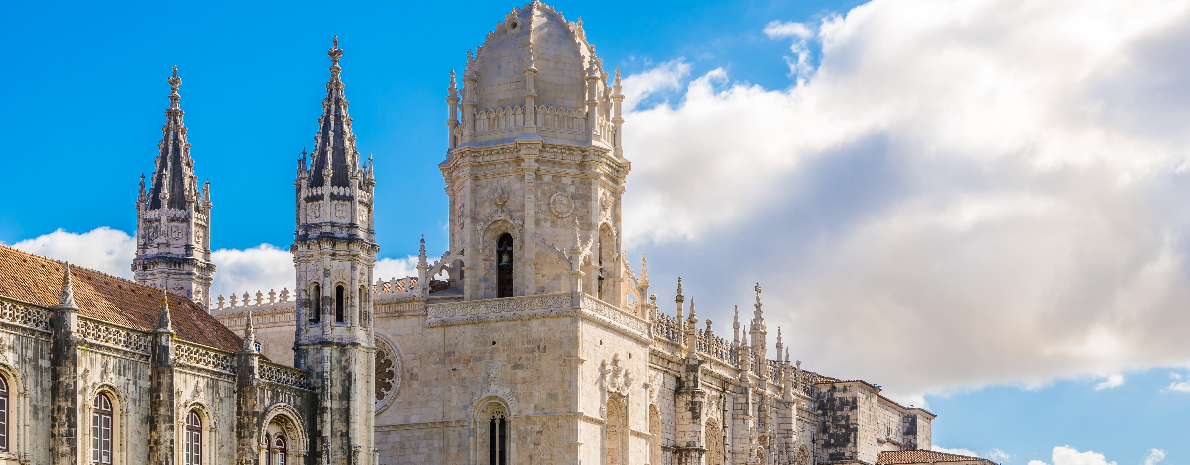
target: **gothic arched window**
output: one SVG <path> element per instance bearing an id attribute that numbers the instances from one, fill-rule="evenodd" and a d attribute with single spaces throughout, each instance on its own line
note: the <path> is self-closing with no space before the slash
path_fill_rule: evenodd
<path id="1" fill-rule="evenodd" d="M 279 433 L 273 441 L 271 449 L 272 449 L 272 453 L 276 460 L 272 463 L 276 465 L 287 465 L 287 444 L 285 438 Z"/>
<path id="2" fill-rule="evenodd" d="M 722 428 L 713 420 L 708 420 L 705 424 L 705 434 L 707 451 L 706 454 L 706 465 L 722 465 L 725 460 L 724 435 Z"/>
<path id="3" fill-rule="evenodd" d="M 92 463 L 102 465 L 112 465 L 113 445 L 113 411 L 111 399 L 104 393 L 100 393 L 95 397 L 93 405 L 92 428 Z"/>
<path id="4" fill-rule="evenodd" d="M 265 442 L 266 446 L 265 461 L 265 465 L 273 465 L 273 449 L 271 435 L 266 432 Z"/>
<path id="5" fill-rule="evenodd" d="M 512 297 L 514 292 L 513 277 L 513 239 L 510 234 L 506 233 L 500 236 L 497 241 L 496 253 L 497 265 L 497 297 L 501 298 L 506 297 Z"/>
<path id="6" fill-rule="evenodd" d="M 199 414 L 196 410 L 192 410 L 187 414 L 184 442 L 184 465 L 202 465 L 202 420 Z"/>
<path id="7" fill-rule="evenodd" d="M 320 285 L 316 283 L 312 286 L 311 293 L 311 299 L 310 308 L 311 316 L 308 320 L 312 323 L 319 323 L 321 319 L 321 297 L 322 299 Z"/>
<path id="8" fill-rule="evenodd" d="M 496 411 L 490 416 L 489 427 L 489 465 L 507 465 L 507 421 L 506 416 L 503 411 Z"/>
<path id="9" fill-rule="evenodd" d="M 344 287 L 341 285 L 336 286 L 335 299 L 336 323 L 344 323 L 344 302 L 345 294 Z"/>
<path id="10" fill-rule="evenodd" d="M 7 380 L 2 376 L 0 376 L 0 451 L 9 451 L 8 443 L 9 407 L 9 390 Z"/>

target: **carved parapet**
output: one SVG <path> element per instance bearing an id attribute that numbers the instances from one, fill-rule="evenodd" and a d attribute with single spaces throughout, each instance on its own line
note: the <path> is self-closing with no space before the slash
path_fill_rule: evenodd
<path id="1" fill-rule="evenodd" d="M 145 355 L 149 355 L 151 347 L 151 338 L 147 333 L 117 326 L 83 317 L 79 319 L 77 336 L 88 344 L 98 344 L 121 349 Z"/>
<path id="2" fill-rule="evenodd" d="M 310 374 L 306 371 L 270 362 L 262 361 L 260 364 L 260 376 L 263 381 L 279 384 L 285 386 L 309 391 L 313 391 L 313 382 Z"/>
<path id="3" fill-rule="evenodd" d="M 178 364 L 232 375 L 236 374 L 237 363 L 231 353 L 225 352 L 199 345 L 178 341 L 175 346 L 174 351 L 175 360 Z"/>
<path id="4" fill-rule="evenodd" d="M 50 331 L 49 316 L 49 312 L 41 308 L 5 301 L 0 301 L 0 321 L 11 324 L 28 327 L 45 331 Z"/>

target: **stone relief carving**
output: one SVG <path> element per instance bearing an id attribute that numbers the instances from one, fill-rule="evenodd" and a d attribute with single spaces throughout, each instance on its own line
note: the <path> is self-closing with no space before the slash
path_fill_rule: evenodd
<path id="1" fill-rule="evenodd" d="M 316 220 L 320 218 L 320 204 L 315 203 L 313 204 L 308 204 L 307 206 L 308 210 L 308 214 L 310 218 Z"/>
<path id="2" fill-rule="evenodd" d="M 564 218 L 570 215 L 573 211 L 574 207 L 574 203 L 570 196 L 563 192 L 559 192 L 550 197 L 549 203 L 551 211 L 557 216 L 561 218 Z"/>
<path id="3" fill-rule="evenodd" d="M 601 363 L 600 370 L 601 380 L 605 389 L 609 392 L 627 396 L 631 385 L 632 377 L 631 370 L 621 367 L 619 355 L 615 354 L 611 360 L 610 367 L 606 360 Z"/>

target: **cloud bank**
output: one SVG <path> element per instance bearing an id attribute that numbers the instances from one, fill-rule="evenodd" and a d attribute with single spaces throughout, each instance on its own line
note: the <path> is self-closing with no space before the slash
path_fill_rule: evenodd
<path id="1" fill-rule="evenodd" d="M 652 276 L 680 270 L 715 321 L 730 321 L 730 304 L 747 302 L 752 280 L 764 283 L 770 330 L 781 325 L 794 357 L 829 375 L 874 380 L 900 400 L 993 383 L 1043 383 L 1056 378 L 1092 375 L 1105 378 L 1104 390 L 1124 382 L 1121 372 L 1145 366 L 1190 364 L 1190 348 L 1181 336 L 1190 330 L 1187 242 L 1190 134 L 1190 6 L 1184 2 L 1145 0 L 1130 4 L 1089 0 L 936 2 L 876 0 L 814 25 L 774 22 L 764 30 L 775 40 L 792 40 L 795 55 L 814 47 L 819 65 L 799 70 L 803 57 L 790 58 L 793 79 L 786 89 L 768 89 L 732 79 L 723 68 L 692 77 L 680 58 L 626 80 L 625 90 L 641 85 L 627 118 L 624 146 L 634 167 L 625 201 L 626 247 L 649 252 Z M 663 296 L 674 292 L 655 277 L 652 290 Z"/>

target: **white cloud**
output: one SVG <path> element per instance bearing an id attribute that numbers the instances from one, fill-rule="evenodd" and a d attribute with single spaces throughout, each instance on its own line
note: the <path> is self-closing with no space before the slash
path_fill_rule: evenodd
<path id="1" fill-rule="evenodd" d="M 1190 393 L 1190 380 L 1183 381 L 1183 376 L 1177 373 L 1170 373 L 1170 376 L 1174 381 L 1165 389 L 1170 391 L 1185 392 Z"/>
<path id="2" fill-rule="evenodd" d="M 1146 457 L 1144 461 L 1144 465 L 1154 465 L 1159 462 L 1163 461 L 1166 457 L 1166 453 L 1162 450 L 1158 449 L 1150 449 L 1149 453 Z"/>
<path id="3" fill-rule="evenodd" d="M 999 449 L 993 449 L 987 453 L 986 458 L 994 461 L 999 463 L 1003 463 L 1008 461 L 1012 459 L 1012 455 L 1005 452 Z"/>
<path id="4" fill-rule="evenodd" d="M 813 38 L 814 34 L 809 27 L 804 24 L 796 22 L 783 22 L 778 20 L 774 20 L 766 25 L 764 32 L 768 37 L 773 38 L 796 37 L 802 39 L 808 39 Z"/>
<path id="5" fill-rule="evenodd" d="M 51 233 L 14 243 L 12 247 L 27 252 L 45 256 L 58 260 L 68 261 L 74 265 L 92 269 L 111 275 L 127 279 L 132 279 L 131 264 L 136 252 L 135 240 L 125 232 L 104 226 L 84 233 L 72 233 L 59 229 Z"/>
<path id="6" fill-rule="evenodd" d="M 1190 356 L 1184 337 L 1190 321 L 1181 304 L 1190 298 L 1190 213 L 1176 200 L 1190 196 L 1189 90 L 1190 3 L 1156 0 L 1127 4 L 1099 0 L 938 2 L 876 0 L 818 24 L 809 40 L 771 25 L 774 35 L 812 41 L 821 47 L 820 65 L 781 90 L 734 81 L 723 68 L 692 77 L 671 65 L 648 71 L 650 86 L 636 99 L 650 103 L 650 92 L 683 82 L 682 97 L 639 107 L 626 114 L 625 154 L 633 163 L 624 210 L 625 245 L 649 254 L 655 293 L 673 292 L 659 283 L 667 268 L 682 269 L 691 293 L 706 292 L 708 317 L 730 322 L 731 303 L 744 303 L 753 280 L 765 283 L 769 327 L 784 326 L 793 355 L 824 374 L 873 380 L 900 398 L 995 383 L 1042 385 L 1050 380 L 1186 363 Z"/>
<path id="7" fill-rule="evenodd" d="M 1095 385 L 1094 389 L 1097 391 L 1101 390 L 1110 389 L 1121 386 L 1125 383 L 1125 377 L 1120 374 L 1111 374 L 1102 382 Z"/>
<path id="8" fill-rule="evenodd" d="M 373 275 L 378 279 L 387 281 L 391 279 L 399 279 L 412 276 L 417 277 L 416 265 L 417 267 L 418 257 L 412 255 L 405 258 L 386 258 L 378 260 L 374 268 Z"/>
<path id="9" fill-rule="evenodd" d="M 960 455 L 974 457 L 980 457 L 980 455 L 973 451 L 968 449 L 960 448 L 956 448 L 952 449 L 943 447 L 937 445 L 933 445 L 931 450 L 938 452 Z"/>
<path id="10" fill-rule="evenodd" d="M 624 78 L 622 87 L 625 98 L 623 102 L 624 111 L 631 111 L 637 107 L 645 97 L 671 91 L 680 90 L 683 86 L 683 79 L 689 75 L 691 66 L 679 58 L 661 64 L 653 68 L 640 73 L 631 75 Z"/>
<path id="11" fill-rule="evenodd" d="M 229 297 L 233 293 L 242 296 L 246 292 L 253 298 L 258 290 L 267 295 L 271 289 L 278 293 L 287 288 L 293 294 L 295 283 L 295 274 L 292 255 L 288 251 L 269 244 L 262 244 L 248 249 L 219 249 L 212 252 L 212 262 L 217 266 L 210 294 L 216 298 L 221 295 Z"/>
<path id="12" fill-rule="evenodd" d="M 1069 446 L 1060 446 L 1054 448 L 1052 454 L 1053 465 L 1115 465 L 1116 462 L 1107 462 L 1106 457 L 1102 454 L 1091 451 L 1081 452 L 1074 448 Z M 1049 465 L 1044 462 L 1037 460 L 1031 460 L 1028 465 Z"/>

